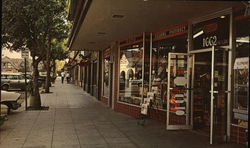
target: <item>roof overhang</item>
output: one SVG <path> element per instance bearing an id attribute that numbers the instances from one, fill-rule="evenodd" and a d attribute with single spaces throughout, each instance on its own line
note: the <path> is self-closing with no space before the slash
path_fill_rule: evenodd
<path id="1" fill-rule="evenodd" d="M 86 5 L 87 7 L 82 8 L 80 12 L 80 17 L 73 24 L 79 24 L 73 27 L 73 31 L 70 36 L 69 41 L 69 46 L 70 50 L 102 50 L 110 46 L 110 43 L 121 39 L 125 38 L 134 34 L 145 32 L 155 32 L 170 26 L 186 23 L 191 19 L 197 18 L 206 15 L 232 7 L 243 5 L 241 2 L 229 1 L 182 1 L 148 0 L 147 1 L 143 0 L 92 0 Z"/>

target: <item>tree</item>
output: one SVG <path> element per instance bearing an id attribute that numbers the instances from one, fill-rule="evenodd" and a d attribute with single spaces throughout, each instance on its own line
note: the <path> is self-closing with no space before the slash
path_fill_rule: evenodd
<path id="1" fill-rule="evenodd" d="M 66 0 L 4 0 L 3 2 L 2 35 L 2 40 L 3 46 L 13 50 L 18 51 L 26 49 L 30 50 L 32 58 L 33 76 L 33 90 L 34 98 L 31 102 L 30 106 L 40 108 L 41 106 L 41 101 L 39 91 L 38 82 L 38 78 L 39 74 L 38 67 L 39 62 L 43 60 L 45 56 L 46 58 L 47 49 L 49 49 L 49 45 L 51 38 L 52 33 L 55 33 L 58 39 L 64 38 L 65 34 L 62 34 L 62 38 L 59 34 L 63 32 L 67 32 L 64 27 L 58 27 L 63 25 L 62 22 L 66 22 L 62 14 L 65 9 L 66 4 Z"/>
<path id="2" fill-rule="evenodd" d="M 68 53 L 66 45 L 66 40 L 60 40 L 54 39 L 53 41 L 52 39 L 51 45 L 51 49 L 49 53 L 50 53 L 48 57 L 49 57 L 49 61 L 48 59 L 45 63 L 47 64 L 45 64 L 47 69 L 47 74 L 45 90 L 45 92 L 49 92 L 50 76 L 51 75 L 48 75 L 49 74 L 51 73 L 52 67 L 53 69 L 53 76 L 57 75 L 56 74 L 56 62 L 54 61 L 59 60 L 63 60 L 67 58 Z"/>
<path id="3" fill-rule="evenodd" d="M 63 51 L 65 50 L 61 49 L 57 49 L 56 47 L 63 47 L 61 46 L 56 46 L 56 44 L 59 44 L 68 37 L 69 25 L 66 21 L 67 17 L 66 19 L 67 14 L 64 7 L 64 9 L 61 9 L 57 10 L 56 8 L 57 14 L 58 15 L 54 15 L 54 16 L 50 21 L 48 36 L 48 47 L 46 53 L 46 71 L 47 71 L 45 87 L 45 92 L 47 93 L 51 92 L 49 91 L 51 76 L 50 77 L 51 69 L 51 62 L 55 63 L 53 57 L 57 57 L 60 56 L 58 52 L 57 52 L 58 50 Z M 62 3 L 60 4 L 62 5 L 64 4 Z M 59 7 L 61 6 L 59 5 L 58 5 Z M 61 3 L 57 3 L 59 4 Z M 54 7 L 56 7 L 55 5 Z"/>

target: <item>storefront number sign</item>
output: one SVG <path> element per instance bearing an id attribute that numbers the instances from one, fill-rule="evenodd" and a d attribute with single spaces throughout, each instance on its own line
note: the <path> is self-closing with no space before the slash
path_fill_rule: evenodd
<path id="1" fill-rule="evenodd" d="M 229 43 L 229 16 L 224 16 L 220 17 L 203 22 L 196 24 L 193 25 L 193 49 L 191 50 L 196 50 L 208 48 L 212 48 L 211 47 L 216 45 L 221 46 L 227 46 Z"/>

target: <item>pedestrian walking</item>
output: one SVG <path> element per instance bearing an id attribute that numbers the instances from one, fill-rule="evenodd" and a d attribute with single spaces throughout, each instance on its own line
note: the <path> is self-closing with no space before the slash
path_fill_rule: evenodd
<path id="1" fill-rule="evenodd" d="M 66 74 L 67 83 L 71 82 L 70 81 L 70 75 L 68 71 Z"/>
<path id="2" fill-rule="evenodd" d="M 64 71 L 62 71 L 61 74 L 61 81 L 63 85 L 65 75 Z"/>

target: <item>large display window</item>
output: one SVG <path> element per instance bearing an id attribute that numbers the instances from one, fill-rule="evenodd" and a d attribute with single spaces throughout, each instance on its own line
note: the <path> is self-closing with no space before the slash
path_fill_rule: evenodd
<path id="1" fill-rule="evenodd" d="M 175 27 L 172 29 L 167 30 L 162 33 L 155 33 L 153 36 L 152 50 L 151 52 L 152 56 L 151 77 L 151 90 L 154 94 L 153 107 L 157 109 L 167 109 L 167 84 L 168 62 L 168 56 L 169 52 L 178 53 L 187 53 L 187 25 L 180 25 L 182 26 Z M 164 36 L 160 35 L 164 33 Z M 175 30 L 177 31 L 172 31 Z"/>
<path id="2" fill-rule="evenodd" d="M 120 42 L 120 68 L 119 73 L 120 71 L 119 86 L 119 101 L 127 103 L 136 105 L 140 105 L 141 102 L 143 97 L 142 93 L 139 91 L 143 89 L 143 57 L 144 53 L 143 48 L 143 36 L 139 36 L 134 38 L 132 39 L 134 39 L 132 43 L 133 44 L 126 43 L 126 42 L 131 42 L 131 39 L 129 39 L 123 42 Z"/>
<path id="3" fill-rule="evenodd" d="M 235 16 L 234 21 L 235 19 L 236 39 L 236 46 L 234 64 L 234 69 L 233 67 L 234 75 L 234 89 L 233 120 L 233 124 L 238 125 L 242 127 L 246 127 L 247 129 L 248 119 L 249 97 L 249 91 L 248 93 L 249 87 L 249 37 L 250 32 L 249 28 L 250 24 L 250 19 L 249 15 L 246 15 L 245 10 L 244 8 L 243 10 L 239 11 L 234 14 Z"/>

